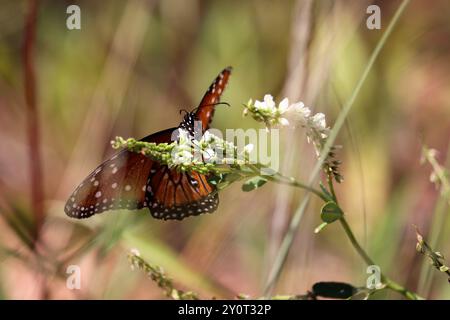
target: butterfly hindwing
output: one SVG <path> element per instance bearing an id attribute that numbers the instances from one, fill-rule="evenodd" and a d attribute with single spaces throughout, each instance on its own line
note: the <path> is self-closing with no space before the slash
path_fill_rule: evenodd
<path id="1" fill-rule="evenodd" d="M 219 199 L 214 187 L 209 184 L 205 175 L 202 175 L 195 172 L 188 173 L 171 170 L 166 166 L 162 166 L 156 165 L 151 171 L 148 183 L 147 191 L 145 199 L 148 204 L 149 209 L 153 217 L 166 220 L 171 219 L 176 219 L 180 220 L 188 216 L 214 212 L 218 208 Z"/>

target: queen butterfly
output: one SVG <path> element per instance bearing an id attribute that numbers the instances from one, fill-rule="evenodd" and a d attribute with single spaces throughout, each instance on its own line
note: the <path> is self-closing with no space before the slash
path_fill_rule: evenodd
<path id="1" fill-rule="evenodd" d="M 215 186 L 211 185 L 208 181 L 207 176 L 194 172 L 180 172 L 175 169 L 158 163 L 139 153 L 122 150 L 96 168 L 74 191 L 66 203 L 64 210 L 69 217 L 81 219 L 110 210 L 121 209 L 133 210 L 148 207 L 153 218 L 164 219 L 176 219 L 180 220 L 188 216 L 214 212 L 217 208 L 219 201 Z M 203 97 L 198 107 L 192 112 L 187 113 L 178 127 L 164 130 L 145 137 L 141 141 L 160 143 L 170 143 L 173 131 L 181 128 L 187 130 L 192 136 L 194 131 L 194 121 L 202 121 L 202 134 L 208 129 L 213 117 L 215 107 L 228 81 L 231 71 L 231 66 L 222 71 L 212 83 Z"/>

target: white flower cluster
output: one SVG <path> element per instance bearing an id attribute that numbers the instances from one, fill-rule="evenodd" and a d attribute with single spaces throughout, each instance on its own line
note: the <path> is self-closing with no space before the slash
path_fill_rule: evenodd
<path id="1" fill-rule="evenodd" d="M 178 140 L 174 142 L 176 144 L 172 150 L 171 154 L 171 158 L 173 165 L 188 165 L 192 163 L 194 156 L 192 152 L 193 145 L 190 137 L 188 132 L 179 128 L 178 133 Z"/>
<path id="2" fill-rule="evenodd" d="M 183 172 L 195 171 L 202 174 L 206 174 L 217 171 L 217 165 L 235 165 L 240 166 L 250 163 L 249 156 L 253 149 L 253 144 L 248 144 L 241 151 L 231 142 L 225 140 L 206 131 L 200 140 L 195 140 L 186 130 L 178 129 L 178 135 L 176 141 L 169 143 L 158 143 L 141 141 L 133 138 L 125 139 L 117 136 L 115 140 L 111 141 L 112 147 L 116 149 L 125 148 L 130 151 L 142 154 L 161 164 L 174 168 L 174 167 Z"/>
<path id="3" fill-rule="evenodd" d="M 258 122 L 264 122 L 268 128 L 279 125 L 285 126 L 289 125 L 289 121 L 283 116 L 289 108 L 289 102 L 287 98 L 282 100 L 277 107 L 274 101 L 272 96 L 269 94 L 265 94 L 263 101 L 253 100 L 251 98 L 245 106 L 244 115 L 246 115 L 250 112 L 251 116 Z"/>
<path id="4" fill-rule="evenodd" d="M 310 109 L 301 102 L 290 104 L 288 98 L 284 98 L 277 107 L 272 95 L 266 94 L 264 97 L 263 101 L 253 100 L 250 99 L 244 110 L 244 115 L 250 113 L 253 118 L 257 121 L 265 123 L 267 128 L 278 125 L 287 126 L 290 124 L 288 118 L 292 118 L 294 121 L 293 126 L 297 124 L 306 129 L 306 131 L 308 142 L 312 142 L 316 148 L 316 152 L 320 153 L 328 136 L 329 130 L 326 124 L 325 115 L 322 113 L 317 113 L 313 115 Z"/>
<path id="5" fill-rule="evenodd" d="M 225 164 L 230 164 L 234 163 L 238 160 L 242 160 L 242 157 L 239 157 L 236 146 L 232 143 L 216 136 L 212 134 L 208 131 L 206 131 L 198 143 L 199 148 L 202 152 L 203 161 L 206 163 Z M 243 153 L 246 153 L 248 148 L 252 148 L 254 145 L 248 145 L 244 147 Z"/>
<path id="6" fill-rule="evenodd" d="M 315 147 L 317 155 L 318 157 L 320 153 L 324 146 L 329 134 L 329 129 L 326 124 L 325 114 L 321 113 L 317 113 L 311 116 L 311 110 L 305 106 L 303 102 L 299 102 L 295 104 L 294 103 L 292 111 L 293 116 L 301 126 L 306 129 L 306 134 L 308 142 L 310 143 L 312 142 Z"/>
<path id="7" fill-rule="evenodd" d="M 129 255 L 130 261 L 132 257 L 140 257 L 140 253 L 138 249 L 134 248 L 132 248 L 129 253 Z M 135 262 L 130 264 L 131 270 L 133 270 L 134 271 L 136 266 Z"/>

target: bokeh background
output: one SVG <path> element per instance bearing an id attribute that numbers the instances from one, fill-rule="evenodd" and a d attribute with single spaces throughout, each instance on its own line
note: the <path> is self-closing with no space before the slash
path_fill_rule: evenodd
<path id="1" fill-rule="evenodd" d="M 62 209 L 67 196 L 92 169 L 113 152 L 108 141 L 117 135 L 136 138 L 179 124 L 180 110 L 194 108 L 216 74 L 230 64 L 235 69 L 223 99 L 232 107 L 218 106 L 213 125 L 216 129 L 261 127 L 249 118 L 242 118 L 242 103 L 270 92 L 278 99 L 302 100 L 317 112 L 324 112 L 331 127 L 344 102 L 349 98 L 373 50 L 401 1 L 374 1 L 381 8 L 382 30 L 369 30 L 366 25 L 368 1 L 199 1 L 166 0 L 92 1 L 39 1 L 32 57 L 35 73 L 37 122 L 25 99 L 25 68 L 23 59 L 26 18 L 32 2 L 0 0 L 0 297 L 6 299 L 147 299 L 164 298 L 162 291 L 140 271 L 132 271 L 126 257 L 130 248 L 138 248 L 145 259 L 163 268 L 179 287 L 198 292 L 202 298 L 232 298 L 241 292 L 259 298 L 289 220 L 305 193 L 271 183 L 251 193 L 242 193 L 239 183 L 222 192 L 218 212 L 171 223 L 152 219 L 147 211 L 105 213 L 80 222 L 67 218 Z M 449 166 L 450 108 L 450 2 L 417 0 L 410 3 L 376 62 L 338 138 L 344 182 L 337 186 L 338 197 L 359 240 L 387 275 L 427 298 L 450 298 L 450 288 L 445 275 L 433 270 L 415 250 L 415 223 L 444 255 L 450 255 L 449 206 L 429 180 L 430 166 L 419 163 L 423 143 L 438 150 L 438 161 Z M 320 201 L 312 201 L 304 215 L 274 294 L 303 294 L 317 281 L 344 281 L 362 287 L 367 279 L 366 267 L 337 224 L 316 235 L 313 231 L 320 222 Z M 316 159 L 302 129 L 281 133 L 281 171 L 305 181 Z M 82 267 L 81 290 L 66 289 L 66 267 L 72 264 Z M 73 3 L 81 6 L 81 30 L 66 29 L 66 7 Z M 41 151 L 42 173 L 36 186 L 42 195 L 32 196 L 30 161 L 36 162 L 36 148 Z M 33 139 L 32 123 L 37 123 L 41 139 Z M 381 292 L 377 298 L 401 298 L 397 294 Z M 39 224 L 39 246 L 32 245 Z M 42 206 L 42 217 L 36 216 L 36 207 Z M 30 148 L 30 141 L 39 145 Z"/>

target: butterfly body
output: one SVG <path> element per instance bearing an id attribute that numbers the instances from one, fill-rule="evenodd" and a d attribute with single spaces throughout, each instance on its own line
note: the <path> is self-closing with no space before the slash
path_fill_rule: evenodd
<path id="1" fill-rule="evenodd" d="M 139 153 L 134 153 L 127 150 L 122 150 L 96 168 L 74 191 L 66 203 L 64 210 L 68 216 L 81 219 L 110 210 L 122 209 L 135 210 L 147 207 L 154 218 L 163 219 L 176 219 L 180 220 L 188 216 L 214 212 L 218 208 L 219 200 L 215 187 L 208 182 L 208 177 L 196 172 L 181 172 L 173 168 L 158 163 Z M 160 143 L 168 143 L 177 138 L 177 129 L 182 129 L 187 131 L 191 137 L 195 137 L 195 121 L 201 121 L 203 134 L 208 128 L 214 113 L 214 107 L 219 101 L 221 95 L 228 81 L 231 68 L 227 68 L 222 71 L 209 88 L 196 111 L 187 113 L 178 127 L 164 130 L 145 137 L 142 141 Z"/>

